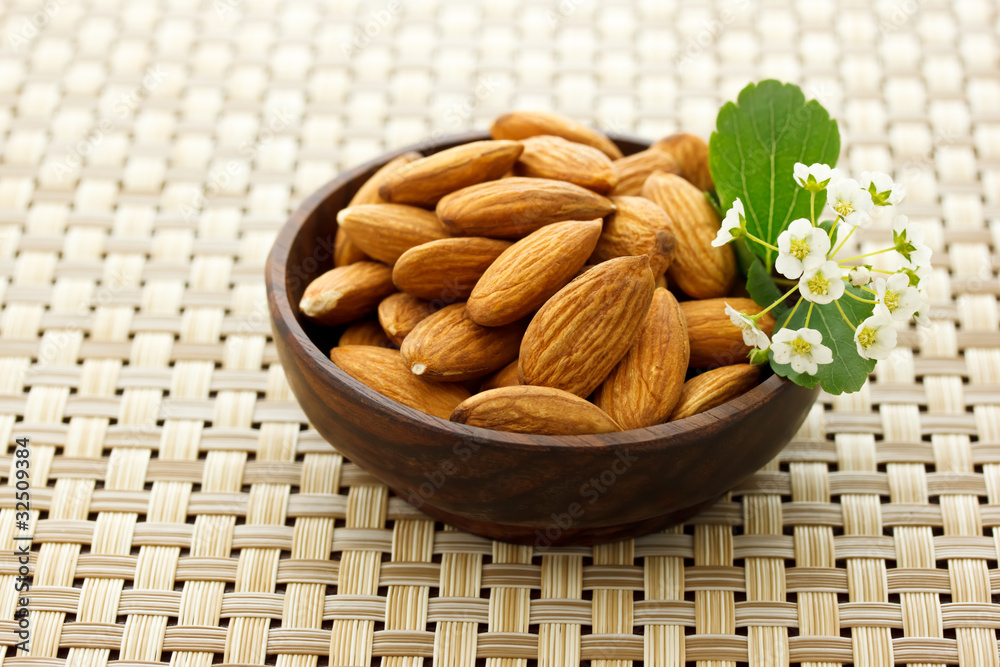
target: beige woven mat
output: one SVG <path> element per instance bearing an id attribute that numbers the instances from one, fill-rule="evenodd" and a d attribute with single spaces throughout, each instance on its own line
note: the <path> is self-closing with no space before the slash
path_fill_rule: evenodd
<path id="1" fill-rule="evenodd" d="M 621 665 L 948 664 L 997 666 L 1000 576 L 1000 338 L 998 319 L 1000 227 L 1000 87 L 996 4 L 974 0 L 763 3 L 747 0 L 702 9 L 689 2 L 406 0 L 365 4 L 227 0 L 165 4 L 118 0 L 5 1 L 0 66 L 0 439 L 6 444 L 0 517 L 0 663 L 35 665 L 273 664 L 284 665 Z M 395 146 L 476 125 L 511 107 L 554 108 L 615 130 L 657 138 L 679 127 L 707 135 L 718 105 L 750 80 L 767 76 L 800 82 L 841 120 L 849 168 L 890 170 L 909 184 L 908 212 L 924 221 L 935 252 L 932 331 L 878 370 L 870 386 L 855 396 L 823 400 L 779 459 L 689 526 L 625 543 L 540 554 L 451 531 L 424 518 L 328 446 L 307 425 L 277 365 L 266 314 L 261 268 L 276 231 L 296 203 L 339 170 Z M 15 659 L 15 536 L 32 533 L 31 655 Z M 16 438 L 30 437 L 31 529 L 15 527 Z"/>

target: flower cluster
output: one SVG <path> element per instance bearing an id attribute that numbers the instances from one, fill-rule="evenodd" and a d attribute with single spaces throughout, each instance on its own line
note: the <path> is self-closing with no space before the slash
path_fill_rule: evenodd
<path id="1" fill-rule="evenodd" d="M 840 259 L 836 257 L 858 227 L 864 228 L 872 225 L 875 207 L 892 207 L 903 199 L 906 191 L 886 174 L 879 172 L 863 172 L 858 180 L 845 177 L 839 171 L 824 164 L 805 165 L 797 162 L 792 177 L 811 197 L 811 219 L 803 218 L 792 221 L 778 237 L 776 246 L 748 232 L 743 202 L 737 199 L 728 212 L 713 245 L 720 246 L 742 237 L 768 248 L 777 254 L 775 268 L 792 286 L 783 296 L 759 313 L 751 316 L 727 306 L 726 311 L 733 323 L 742 330 L 745 343 L 755 349 L 750 361 L 764 361 L 769 348 L 775 363 L 790 364 L 794 372 L 816 375 L 819 366 L 833 362 L 832 350 L 824 344 L 821 332 L 808 327 L 814 306 L 835 303 L 842 317 L 854 331 L 854 340 L 859 355 L 866 359 L 885 359 L 896 345 L 897 335 L 895 324 L 914 318 L 919 325 L 926 325 L 929 302 L 923 283 L 930 274 L 931 250 L 925 245 L 922 229 L 902 215 L 896 215 L 892 227 L 893 242 L 890 247 L 861 255 Z M 794 330 L 778 327 L 771 340 L 756 324 L 762 316 L 796 292 L 800 297 L 783 323 L 789 322 L 796 309 L 808 303 L 804 327 Z M 846 296 L 871 305 L 871 315 L 860 322 L 853 322 L 837 301 Z M 815 211 L 816 194 L 825 190 L 834 219 L 819 224 Z M 863 262 L 865 258 L 891 252 L 896 268 L 890 272 Z"/>

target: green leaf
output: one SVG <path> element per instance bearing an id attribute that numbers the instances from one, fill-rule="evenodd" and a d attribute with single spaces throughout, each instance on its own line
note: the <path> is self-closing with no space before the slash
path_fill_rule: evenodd
<path id="1" fill-rule="evenodd" d="M 783 294 L 776 284 L 759 259 L 755 258 L 748 269 L 746 288 L 751 298 L 761 307 L 766 308 L 779 299 Z M 777 321 L 782 321 L 788 313 L 789 309 L 784 302 L 776 306 L 770 311 Z"/>
<path id="2" fill-rule="evenodd" d="M 774 361 L 773 350 L 769 353 L 772 367 L 776 374 L 785 377 L 802 386 L 814 387 L 818 382 L 827 393 L 836 394 L 856 392 L 861 388 L 875 365 L 875 361 L 865 359 L 858 354 L 854 337 L 854 331 L 857 325 L 872 314 L 875 305 L 856 300 L 846 294 L 837 301 L 826 305 L 814 304 L 807 328 L 818 330 L 823 335 L 823 344 L 832 349 L 833 363 L 820 365 L 816 376 L 794 372 L 789 364 L 779 364 Z M 807 326 L 805 322 L 811 303 L 802 299 L 796 306 L 788 319 L 778 318 L 779 325 L 794 330 Z M 872 295 L 847 284 L 846 290 L 858 297 L 867 299 Z M 844 315 L 851 320 L 851 326 L 844 320 Z"/>
<path id="3" fill-rule="evenodd" d="M 778 236 L 794 218 L 810 218 L 810 193 L 799 187 L 792 177 L 795 162 L 807 164 L 820 163 L 835 166 L 840 150 L 840 138 L 837 124 L 816 100 L 806 102 L 803 92 L 795 85 L 768 80 L 746 86 L 735 103 L 729 102 L 721 108 L 717 118 L 717 128 L 710 140 L 709 164 L 722 210 L 728 210 L 738 197 L 745 206 L 748 232 L 775 246 Z M 774 251 L 751 241 L 750 246 L 764 261 L 765 268 L 770 272 L 775 256 Z M 821 191 L 815 198 L 815 215 L 819 214 L 826 202 L 826 191 Z"/>

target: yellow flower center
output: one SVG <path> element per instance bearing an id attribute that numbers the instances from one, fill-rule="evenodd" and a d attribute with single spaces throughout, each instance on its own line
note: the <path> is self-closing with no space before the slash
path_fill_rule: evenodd
<path id="1" fill-rule="evenodd" d="M 800 261 L 807 257 L 809 253 L 809 245 L 807 239 L 797 239 L 793 238 L 790 244 L 790 254 Z"/>
<path id="2" fill-rule="evenodd" d="M 808 356 L 811 352 L 811 344 L 801 338 L 797 338 L 789 344 L 796 355 Z"/>
<path id="3" fill-rule="evenodd" d="M 871 328 L 865 327 L 858 335 L 858 341 L 863 348 L 867 349 L 874 345 L 877 339 L 877 331 Z"/>
<path id="4" fill-rule="evenodd" d="M 829 291 L 829 282 L 822 273 L 818 273 L 806 282 L 811 292 L 816 295 L 827 295 Z"/>
<path id="5" fill-rule="evenodd" d="M 886 290 L 884 298 L 884 303 L 886 307 L 890 313 L 896 310 L 899 306 L 899 299 L 900 293 Z"/>
<path id="6" fill-rule="evenodd" d="M 841 215 L 845 217 L 849 216 L 850 214 L 854 212 L 854 208 L 852 202 L 845 200 L 838 200 L 833 206 L 834 210 Z"/>

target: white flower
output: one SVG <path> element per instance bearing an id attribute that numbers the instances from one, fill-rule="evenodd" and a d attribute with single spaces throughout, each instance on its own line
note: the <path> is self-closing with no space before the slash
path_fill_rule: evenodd
<path id="1" fill-rule="evenodd" d="M 802 218 L 791 222 L 788 228 L 779 235 L 777 241 L 779 255 L 775 265 L 778 271 L 790 279 L 797 279 L 804 271 L 825 261 L 826 255 L 830 249 L 830 238 L 821 228 L 813 227 L 809 220 Z"/>
<path id="2" fill-rule="evenodd" d="M 732 323 L 741 330 L 744 342 L 747 345 L 762 350 L 768 349 L 770 342 L 767 335 L 761 330 L 757 326 L 754 320 L 742 312 L 735 309 L 727 303 L 725 305 L 725 312 L 729 317 Z"/>
<path id="3" fill-rule="evenodd" d="M 905 188 L 900 184 L 895 183 L 889 175 L 882 172 L 866 172 L 861 173 L 860 186 L 870 194 L 873 202 L 876 206 L 888 206 L 898 204 L 905 195 Z"/>
<path id="4" fill-rule="evenodd" d="M 915 270 L 925 267 L 929 267 L 932 254 L 932 250 L 924 244 L 924 236 L 922 227 L 917 223 L 908 221 L 907 216 L 901 215 L 895 217 L 893 224 L 893 236 L 894 250 L 893 255 L 899 260 L 901 267 Z"/>
<path id="5" fill-rule="evenodd" d="M 859 266 L 852 269 L 849 274 L 849 278 L 852 285 L 856 287 L 862 287 L 868 284 L 871 280 L 871 274 L 869 269 L 865 266 Z"/>
<path id="6" fill-rule="evenodd" d="M 734 240 L 739 237 L 741 231 L 745 224 L 745 217 L 744 208 L 741 200 L 737 198 L 723 220 L 722 225 L 716 237 L 712 242 L 712 246 L 718 247 L 726 244 Z"/>
<path id="7" fill-rule="evenodd" d="M 863 358 L 880 360 L 887 358 L 892 349 L 897 345 L 897 332 L 893 325 L 893 319 L 887 309 L 881 305 L 877 305 L 872 316 L 863 321 L 856 329 L 854 339 L 856 343 L 858 352 Z"/>
<path id="8" fill-rule="evenodd" d="M 800 187 L 812 192 L 816 192 L 824 190 L 830 181 L 835 175 L 835 170 L 826 164 L 816 163 L 808 166 L 802 163 L 795 163 L 793 170 L 793 177 Z"/>
<path id="9" fill-rule="evenodd" d="M 874 283 L 878 302 L 886 307 L 894 320 L 908 320 L 921 307 L 921 299 L 919 289 L 910 285 L 909 275 L 902 273 L 895 273 L 887 279 L 876 279 Z"/>
<path id="10" fill-rule="evenodd" d="M 818 371 L 818 365 L 831 363 L 833 359 L 831 350 L 822 344 L 822 334 L 818 331 L 806 327 L 795 331 L 788 329 L 782 329 L 773 335 L 772 348 L 774 361 L 780 364 L 790 364 L 794 372 L 815 375 Z"/>
<path id="11" fill-rule="evenodd" d="M 910 284 L 920 290 L 926 290 L 926 281 L 932 276 L 932 270 L 930 266 L 922 266 L 915 269 L 901 268 L 897 272 L 908 276 Z"/>
<path id="12" fill-rule="evenodd" d="M 862 189 L 859 183 L 852 179 L 843 179 L 831 182 L 828 186 L 828 202 L 831 207 L 847 224 L 857 227 L 867 227 L 872 222 L 871 213 L 874 208 L 874 204 L 868 191 Z"/>
<path id="13" fill-rule="evenodd" d="M 799 290 L 802 297 L 809 301 L 821 304 L 828 304 L 842 296 L 845 290 L 843 278 L 843 271 L 835 261 L 827 261 L 822 264 L 806 271 L 799 280 Z"/>

